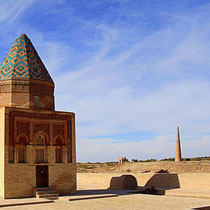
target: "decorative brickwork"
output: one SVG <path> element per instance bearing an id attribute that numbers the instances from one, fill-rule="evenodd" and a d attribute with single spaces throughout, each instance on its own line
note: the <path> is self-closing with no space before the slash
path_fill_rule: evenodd
<path id="1" fill-rule="evenodd" d="M 19 134 L 24 134 L 29 137 L 29 122 L 17 122 L 17 136 L 21 135 Z"/>
<path id="2" fill-rule="evenodd" d="M 41 84 L 37 85 L 36 83 L 30 83 L 30 93 L 36 95 L 40 95 L 41 92 L 44 96 L 45 95 L 53 96 L 54 92 L 54 87 L 50 87 L 44 84 Z"/>
<path id="3" fill-rule="evenodd" d="M 56 136 L 60 135 L 63 139 L 65 139 L 64 130 L 64 125 L 53 125 L 53 140 Z"/>
<path id="4" fill-rule="evenodd" d="M 9 115 L 9 145 L 10 147 L 14 147 L 14 142 L 15 144 L 14 137 L 14 117 L 15 117 L 13 112 L 10 112 Z"/>
<path id="5" fill-rule="evenodd" d="M 0 70 L 0 80 L 7 79 L 33 79 L 46 81 L 53 82 L 48 72 L 40 58 L 34 47 L 28 37 L 24 34 L 23 34 L 17 39 L 4 60 Z"/>
<path id="6" fill-rule="evenodd" d="M 29 93 L 30 90 L 30 93 L 36 95 L 40 95 L 41 92 L 44 96 L 45 95 L 53 96 L 54 92 L 54 88 L 52 87 L 50 87 L 45 84 L 41 84 L 37 85 L 37 83 L 25 82 L 24 84 L 24 82 L 21 84 L 0 84 L 0 93 L 9 93 L 7 92 L 14 93 Z"/>
<path id="7" fill-rule="evenodd" d="M 72 162 L 72 137 L 71 116 L 54 114 L 49 114 L 35 113 L 20 111 L 16 111 L 12 110 L 14 111 L 9 111 L 9 145 L 14 147 L 14 142 L 15 144 L 14 137 L 14 123 L 15 117 L 19 117 L 29 119 L 46 119 L 50 121 L 51 120 L 59 120 L 66 121 L 67 123 L 67 144 L 68 148 L 67 157 L 69 163 Z M 42 124 L 38 123 L 40 124 L 35 124 L 34 129 L 36 126 L 36 132 L 43 131 L 43 128 L 46 132 L 48 129 L 48 135 L 49 133 L 49 125 L 47 124 Z M 54 125 L 59 127 L 56 127 L 56 132 L 63 137 L 64 135 L 64 126 L 63 128 L 58 125 Z M 62 129 L 60 130 L 62 131 L 58 131 L 58 128 Z"/>
<path id="8" fill-rule="evenodd" d="M 37 187 L 49 187 L 53 186 L 57 192 L 63 195 L 76 192 L 76 159 L 75 136 L 75 118 L 74 113 L 60 112 L 55 112 L 54 99 L 54 83 L 47 70 L 38 55 L 31 42 L 24 33 L 17 39 L 0 67 L 0 146 L 0 181 L 0 195 L 3 199 L 8 198 L 29 197 L 33 196 L 33 189 Z M 46 182 L 39 182 L 43 179 L 42 168 L 48 169 L 45 175 Z"/>
<path id="9" fill-rule="evenodd" d="M 51 77 L 40 58 L 36 51 L 31 42 L 25 34 L 23 34 L 17 39 L 4 60 L 0 68 L 0 107 L 6 106 L 11 107 L 15 107 L 31 109 L 48 110 L 54 110 L 54 83 Z M 35 100 L 38 96 L 40 101 L 40 106 L 36 106 Z"/>
<path id="10" fill-rule="evenodd" d="M 0 84 L 0 93 L 9 93 L 7 92 L 14 93 L 28 93 L 29 91 L 29 85 L 27 84 L 17 84 L 19 85 L 15 84 L 16 85 L 12 84 L 14 85 L 8 84 Z"/>
<path id="11" fill-rule="evenodd" d="M 49 136 L 49 124 L 34 124 L 34 131 L 33 129 L 34 133 L 34 136 L 39 132 L 41 131 L 45 133 Z"/>

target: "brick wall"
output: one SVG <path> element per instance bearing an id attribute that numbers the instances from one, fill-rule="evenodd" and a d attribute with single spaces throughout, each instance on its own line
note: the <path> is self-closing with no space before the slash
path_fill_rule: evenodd
<path id="1" fill-rule="evenodd" d="M 76 192 L 76 176 L 75 172 L 76 168 L 75 164 L 71 163 L 73 164 L 57 164 L 54 166 L 49 166 L 49 185 L 53 187 L 57 190 L 60 195 L 63 195 L 72 193 Z"/>
<path id="2" fill-rule="evenodd" d="M 30 166 L 27 164 L 11 164 L 11 163 L 5 165 L 5 198 L 25 197 L 31 197 L 33 193 L 33 189 L 36 185 L 36 175 L 35 166 Z"/>
<path id="3" fill-rule="evenodd" d="M 5 108 L 0 108 L 0 197 L 4 197 L 4 166 L 5 154 L 4 150 L 5 146 L 4 141 L 5 143 L 5 131 L 4 133 L 5 127 Z"/>
<path id="4" fill-rule="evenodd" d="M 15 159 L 15 163 L 9 163 L 9 149 L 10 135 L 11 131 L 10 126 L 13 121 L 14 125 L 16 120 L 10 121 L 9 114 L 11 110 L 12 110 L 30 113 L 35 113 L 36 111 L 13 108 L 0 108 L 0 174 L 1 172 L 0 181 L 0 197 L 6 198 L 29 197 L 33 196 L 33 190 L 36 185 L 36 164 L 36 156 L 35 158 L 36 152 L 35 153 L 36 146 L 32 141 L 26 146 L 27 150 L 27 163 L 17 163 L 16 157 Z M 49 186 L 55 187 L 59 194 L 63 195 L 72 193 L 76 191 L 76 166 L 75 145 L 74 116 L 73 114 L 71 134 L 72 142 L 71 149 L 72 147 L 72 163 L 67 163 L 67 160 L 66 146 L 64 146 L 64 152 L 65 156 L 64 160 L 66 163 L 55 163 L 55 146 L 51 145 L 48 145 L 46 154 L 48 157 L 48 163 L 42 165 L 49 165 Z M 45 114 L 55 114 L 67 116 L 72 115 L 72 113 L 57 112 L 45 111 L 41 111 L 38 113 Z M 41 119 L 44 121 L 53 123 L 57 122 L 56 117 L 50 120 L 47 115 L 46 119 Z M 50 138 L 51 144 L 53 139 L 53 131 L 51 128 Z M 31 129 L 30 131 L 31 138 L 32 140 L 34 135 Z M 28 118 L 27 121 L 33 120 L 35 123 L 35 118 Z M 26 117 L 24 118 L 20 118 L 24 121 Z M 67 138 L 67 134 L 65 134 L 65 138 Z M 18 155 L 15 152 L 15 157 Z M 61 122 L 62 120 L 57 121 Z"/>

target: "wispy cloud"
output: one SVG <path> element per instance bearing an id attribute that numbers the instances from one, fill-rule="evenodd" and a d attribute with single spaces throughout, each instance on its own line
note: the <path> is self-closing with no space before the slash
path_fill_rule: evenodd
<path id="1" fill-rule="evenodd" d="M 123 133 L 132 132 L 155 131 L 158 136 L 150 141 L 142 139 L 136 139 L 142 147 L 146 150 L 147 144 L 156 145 L 162 143 L 157 140 L 170 135 L 165 144 L 161 145 L 161 152 L 154 149 L 145 157 L 153 156 L 160 157 L 169 155 L 173 156 L 174 152 L 171 147 L 168 151 L 168 146 L 174 147 L 174 144 L 169 142 L 175 139 L 176 125 L 179 124 L 184 131 L 183 141 L 189 138 L 198 138 L 192 142 L 198 142 L 204 136 L 201 134 L 207 132 L 209 128 L 208 97 L 208 90 L 210 86 L 207 69 L 209 66 L 209 46 L 208 35 L 209 29 L 206 24 L 202 25 L 202 14 L 195 17 L 189 15 L 179 19 L 174 18 L 174 22 L 159 30 L 155 30 L 148 36 L 135 41 L 135 43 L 121 42 L 127 38 L 121 36 L 123 33 L 121 27 L 95 26 L 96 30 L 101 30 L 103 34 L 99 50 L 88 63 L 85 63 L 82 67 L 60 77 L 58 83 L 58 107 L 67 110 L 68 108 L 64 102 L 68 100 L 71 101 L 70 106 L 76 113 L 79 122 L 93 122 L 88 126 L 78 126 L 78 138 L 84 139 L 79 141 L 79 145 L 87 146 L 91 142 L 87 137 L 98 136 L 97 148 L 91 145 L 96 151 L 100 148 L 104 150 L 104 154 L 109 151 L 108 147 L 112 148 L 113 152 L 109 155 L 110 159 L 115 159 L 114 154 L 120 155 L 125 149 L 123 145 L 127 148 L 133 148 L 125 154 L 134 154 L 143 158 L 143 155 L 133 151 L 138 143 L 131 143 L 127 137 L 127 143 L 119 143 L 114 147 L 108 143 L 106 149 L 99 138 L 103 135 L 121 133 L 123 140 Z M 83 159 L 83 149 L 78 148 L 79 157 L 84 161 L 87 154 L 92 154 L 93 151 L 86 150 L 86 154 Z M 67 87 L 73 91 L 68 93 L 64 91 Z M 192 151 L 191 155 L 198 153 Z M 121 148 L 121 150 L 116 150 L 116 147 Z M 201 154 L 206 153 L 199 150 Z M 136 29 L 131 28 L 130 32 Z M 190 153 L 183 153 L 190 156 Z M 117 141 L 113 138 L 113 142 Z M 102 154 L 101 150 L 98 154 Z M 185 24 L 182 23 L 183 19 Z"/>
<path id="2" fill-rule="evenodd" d="M 0 25 L 6 26 L 10 22 L 6 20 L 17 10 L 16 15 L 10 19 L 18 25 L 18 29 L 12 26 L 9 35 L 23 32 L 28 34 L 54 79 L 56 84 L 56 110 L 76 111 L 78 150 L 77 156 L 79 161 L 102 161 L 116 160 L 118 156 L 125 155 L 131 158 L 159 158 L 173 156 L 175 147 L 176 125 L 180 124 L 183 146 L 183 152 L 184 156 L 207 155 L 206 148 L 210 146 L 209 140 L 210 114 L 209 110 L 210 100 L 208 94 L 210 87 L 210 77 L 209 73 L 210 61 L 210 49 L 209 36 L 210 28 L 209 19 L 210 5 L 206 0 L 201 3 L 194 3 L 173 1 L 169 2 L 139 1 L 118 0 L 106 1 L 91 1 L 81 4 L 76 1 L 31 1 L 27 3 L 23 0 L 14 5 L 6 15 L 0 15 Z M 9 44 L 0 42 L 0 47 Z M 4 8 L 9 8 L 8 4 L 4 4 Z M 5 33 L 0 29 L 0 34 Z M 21 6 L 25 2 L 25 7 Z"/>
<path id="3" fill-rule="evenodd" d="M 23 0 L 17 1 L 15 4 L 13 0 L 6 0 L 8 1 L 1 2 L 0 13 L 0 25 L 6 24 L 10 23 L 11 25 L 22 13 L 23 15 L 24 10 L 25 10 L 31 6 L 36 0 L 26 1 L 28 0 Z"/>

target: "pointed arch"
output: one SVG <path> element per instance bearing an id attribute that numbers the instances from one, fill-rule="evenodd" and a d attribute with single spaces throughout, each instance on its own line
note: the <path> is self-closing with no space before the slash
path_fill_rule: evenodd
<path id="1" fill-rule="evenodd" d="M 26 151 L 26 147 L 29 142 L 28 136 L 24 134 L 20 134 L 17 138 L 17 143 L 15 147 L 15 149 L 17 153 L 18 157 L 17 155 L 17 162 L 20 163 L 26 163 L 26 158 L 27 160 L 26 156 L 27 152 Z"/>
<path id="2" fill-rule="evenodd" d="M 54 140 L 54 142 L 56 146 L 55 153 L 56 159 L 56 163 L 63 163 L 63 149 L 64 141 L 63 137 L 62 137 L 59 135 L 57 135 Z"/>
<path id="3" fill-rule="evenodd" d="M 41 131 L 37 133 L 34 138 L 34 144 L 37 146 L 44 146 L 49 145 L 49 141 L 48 136 L 45 132 Z"/>
<path id="4" fill-rule="evenodd" d="M 48 136 L 45 132 L 41 131 L 37 133 L 36 134 L 34 137 L 34 142 L 36 150 L 36 163 L 44 163 L 48 162 L 47 153 L 47 147 L 49 144 L 49 140 Z"/>
<path id="5" fill-rule="evenodd" d="M 56 146 L 63 146 L 64 145 L 64 141 L 63 137 L 62 137 L 59 135 L 57 135 L 54 140 Z"/>
<path id="6" fill-rule="evenodd" d="M 17 140 L 18 144 L 23 145 L 27 145 L 29 142 L 28 136 L 24 134 L 20 134 L 17 138 Z"/>

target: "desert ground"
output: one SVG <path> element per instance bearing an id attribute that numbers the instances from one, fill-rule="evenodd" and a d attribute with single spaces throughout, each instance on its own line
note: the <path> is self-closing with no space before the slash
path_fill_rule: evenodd
<path id="1" fill-rule="evenodd" d="M 210 206 L 210 162 L 180 162 L 182 163 L 168 162 L 162 162 L 136 163 L 124 163 L 120 165 L 116 164 L 78 164 L 77 183 L 78 193 L 70 196 L 60 196 L 59 200 L 58 200 L 53 203 L 11 207 L 7 207 L 7 209 L 59 209 L 122 209 L 144 209 L 149 210 L 158 209 L 171 209 L 189 209 L 203 207 L 199 209 L 210 209 L 205 207 Z M 137 179 L 139 186 L 154 185 L 152 184 L 162 187 L 165 191 L 165 195 L 158 195 L 142 194 L 138 193 L 134 194 L 130 193 L 122 193 L 122 191 L 115 191 L 111 192 L 107 191 L 111 177 L 121 176 L 123 174 L 133 174 Z M 161 169 L 171 173 L 154 173 L 162 170 Z M 86 199 L 89 197 L 93 197 L 93 199 Z M 69 201 L 69 199 L 76 199 L 74 200 Z M 82 200 L 75 200 L 77 199 L 84 199 Z"/>
<path id="2" fill-rule="evenodd" d="M 77 172 L 84 173 L 129 173 L 127 172 L 136 173 L 147 173 L 151 172 L 155 173 L 161 170 L 161 169 L 167 171 L 171 173 L 210 173 L 210 161 L 187 161 L 183 162 L 163 161 L 157 161 L 155 162 L 136 162 L 132 163 L 130 162 L 121 164 L 113 163 L 81 163 L 77 164 Z"/>
<path id="3" fill-rule="evenodd" d="M 23 206 L 11 207 L 6 207 L 6 209 L 17 209 L 30 210 L 34 209 L 45 210 L 57 209 L 55 210 L 73 209 L 78 210 L 76 209 L 100 210 L 98 209 L 108 210 L 117 209 L 128 210 L 132 209 L 137 210 L 141 209 L 150 210 L 175 210 L 190 209 L 194 207 L 202 207 L 210 205 L 210 199 L 188 198 L 182 197 L 166 196 L 162 196 L 142 195 L 133 194 L 135 195 L 129 195 L 110 198 L 102 198 L 90 200 L 72 201 L 68 201 L 68 197 L 59 200 L 54 203 L 46 204 L 40 204 Z"/>

